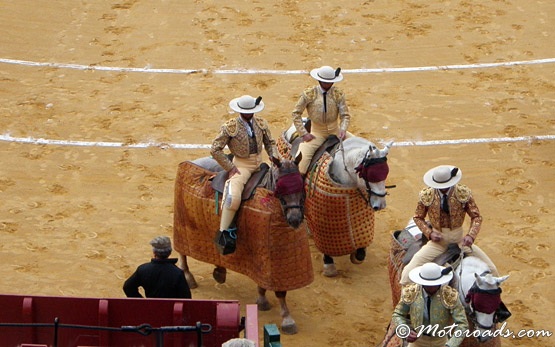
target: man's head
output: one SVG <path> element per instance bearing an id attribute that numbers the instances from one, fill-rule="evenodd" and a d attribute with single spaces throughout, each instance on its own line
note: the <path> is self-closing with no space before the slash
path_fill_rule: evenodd
<path id="1" fill-rule="evenodd" d="M 334 83 L 339 82 L 343 80 L 343 76 L 341 73 L 341 68 L 334 69 L 329 66 L 322 66 L 322 67 L 311 70 L 310 75 L 318 81 L 323 90 L 328 90 L 332 87 Z"/>
<path id="2" fill-rule="evenodd" d="M 427 171 L 423 177 L 424 183 L 430 187 L 437 189 L 447 189 L 455 185 L 461 180 L 462 176 L 462 171 L 458 168 L 454 166 L 450 165 L 441 165 Z"/>
<path id="3" fill-rule="evenodd" d="M 234 338 L 227 341 L 222 344 L 222 347 L 256 347 L 255 343 L 251 340 L 244 338 Z"/>
<path id="4" fill-rule="evenodd" d="M 159 258 L 168 258 L 172 251 L 171 241 L 169 237 L 165 236 L 158 236 L 150 241 L 150 245 L 152 246 L 152 250 L 155 256 Z"/>
<path id="5" fill-rule="evenodd" d="M 252 118 L 254 114 L 259 112 L 263 110 L 265 106 L 261 96 L 255 98 L 249 95 L 244 95 L 234 99 L 230 101 L 229 105 L 232 110 L 240 114 L 242 118 L 248 121 Z"/>

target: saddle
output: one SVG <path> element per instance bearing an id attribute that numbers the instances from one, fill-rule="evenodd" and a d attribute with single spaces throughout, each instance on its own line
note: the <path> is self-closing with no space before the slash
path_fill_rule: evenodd
<path id="1" fill-rule="evenodd" d="M 310 172 L 325 152 L 331 153 L 336 149 L 340 142 L 339 138 L 335 135 L 330 135 L 325 141 L 317 150 L 313 155 L 312 159 L 308 167 L 307 172 Z M 300 145 L 303 141 L 302 137 L 296 132 L 292 136 L 290 142 L 291 146 L 290 153 L 293 158 L 297 152 Z M 312 132 L 311 131 L 311 121 L 309 118 L 304 125 L 308 133 Z"/>
<path id="2" fill-rule="evenodd" d="M 315 166 L 324 153 L 328 152 L 329 153 L 333 152 L 340 142 L 339 138 L 335 135 L 331 135 L 326 138 L 326 139 L 324 143 L 317 149 L 313 156 L 308 168 L 307 172 L 310 172 Z"/>
<path id="3" fill-rule="evenodd" d="M 256 188 L 269 171 L 269 165 L 265 163 L 262 163 L 257 171 L 252 174 L 245 186 L 242 193 L 242 201 L 250 199 L 254 193 Z M 217 173 L 211 180 L 211 187 L 216 191 L 223 194 L 228 175 L 227 171 L 224 170 Z"/>
<path id="4" fill-rule="evenodd" d="M 433 262 L 439 265 L 443 266 L 449 264 L 455 269 L 459 263 L 462 259 L 460 258 L 461 250 L 458 244 L 449 244 L 446 251 L 441 254 L 434 259 Z M 415 254 L 419 251 L 421 247 L 425 245 L 429 240 L 422 234 L 422 238 L 411 243 L 408 247 L 402 261 L 403 265 L 407 265 Z"/>
<path id="5" fill-rule="evenodd" d="M 217 230 L 214 237 L 214 242 L 220 254 L 225 255 L 234 253 L 236 248 L 236 237 L 237 239 L 235 223 L 236 215 L 231 228 L 225 231 Z M 249 199 L 253 196 L 256 189 L 260 183 L 269 171 L 269 165 L 265 163 L 262 163 L 257 171 L 253 173 L 245 185 L 242 193 L 241 200 L 244 201 Z M 225 184 L 228 178 L 228 172 L 224 170 L 217 173 L 211 180 L 211 187 L 218 193 L 223 194 L 225 188 Z M 219 199 L 216 195 L 216 201 Z"/>

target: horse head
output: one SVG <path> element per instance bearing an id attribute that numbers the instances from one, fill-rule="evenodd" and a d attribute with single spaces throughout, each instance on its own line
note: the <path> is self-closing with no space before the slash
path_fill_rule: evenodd
<path id="1" fill-rule="evenodd" d="M 364 140 L 367 144 L 367 146 L 354 151 L 357 155 L 352 155 L 348 153 L 350 138 L 344 141 L 345 160 L 345 170 L 348 172 L 352 170 L 356 178 L 358 188 L 366 191 L 368 197 L 367 200 L 374 210 L 380 210 L 386 208 L 386 194 L 387 196 L 385 181 L 389 172 L 389 167 L 387 163 L 387 156 L 394 141 L 387 143 L 383 149 L 380 149 L 371 142 Z M 347 166 L 348 158 L 350 158 L 352 167 Z"/>
<path id="2" fill-rule="evenodd" d="M 493 332 L 496 323 L 504 322 L 510 315 L 510 313 L 502 302 L 501 297 L 502 290 L 500 286 L 509 276 L 496 277 L 492 275 L 486 267 L 483 272 L 478 273 L 474 272 L 474 281 L 466 292 L 463 290 L 462 295 L 468 316 L 478 333 L 474 334 L 479 342 L 484 342 L 489 340 L 494 337 Z M 462 288 L 470 286 L 469 284 L 462 283 Z M 467 280 L 472 279 L 469 275 Z M 466 279 L 463 275 L 463 281 Z"/>
<path id="3" fill-rule="evenodd" d="M 288 160 L 280 160 L 274 157 L 270 158 L 273 164 L 274 190 L 274 195 L 280 200 L 283 212 L 288 224 L 295 229 L 299 227 L 303 221 L 304 217 L 304 201 L 305 197 L 304 180 L 298 168 L 298 165 L 301 159 L 300 153 L 294 161 Z"/>

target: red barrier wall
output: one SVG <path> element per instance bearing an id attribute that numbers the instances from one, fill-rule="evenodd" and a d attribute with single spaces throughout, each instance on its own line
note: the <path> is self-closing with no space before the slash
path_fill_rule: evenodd
<path id="1" fill-rule="evenodd" d="M 59 346 L 67 347 L 88 346 L 127 346 L 161 346 L 197 346 L 198 336 L 196 332 L 166 332 L 162 334 L 154 329 L 163 327 L 196 326 L 198 322 L 212 325 L 212 331 L 202 335 L 203 346 L 219 346 L 229 339 L 238 337 L 241 330 L 240 304 L 236 301 L 197 300 L 175 299 L 140 299 L 131 298 L 117 299 L 0 295 L 0 347 L 15 347 L 24 344 L 33 344 L 53 346 L 55 335 L 54 326 L 42 327 L 37 326 L 29 327 L 2 326 L 2 324 L 17 323 L 54 325 L 55 319 L 58 318 L 57 342 Z M 154 330 L 147 336 L 134 332 L 124 332 L 119 329 L 124 326 L 138 326 L 148 323 Z M 84 329 L 80 327 L 63 327 L 63 325 L 110 327 L 110 331 Z"/>

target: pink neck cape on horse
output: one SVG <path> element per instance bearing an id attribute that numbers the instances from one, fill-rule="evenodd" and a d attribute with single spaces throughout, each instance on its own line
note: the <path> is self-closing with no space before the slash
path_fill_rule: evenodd
<path id="1" fill-rule="evenodd" d="M 210 179 L 216 174 L 187 160 L 179 165 L 175 186 L 174 215 L 174 249 L 181 254 L 246 275 L 262 288 L 274 291 L 287 291 L 304 287 L 313 281 L 313 273 L 307 236 L 305 232 L 294 229 L 287 224 L 279 199 L 268 189 L 258 187 L 250 199 L 243 201 L 237 216 L 238 235 L 236 253 L 224 256 L 218 253 L 213 242 L 214 233 L 219 227 L 220 216 L 216 212 L 216 194 L 210 184 Z"/>
<path id="2" fill-rule="evenodd" d="M 495 329 L 499 327 L 499 323 L 508 318 L 510 314 L 502 304 L 500 295 L 501 291 L 500 284 L 506 280 L 508 276 L 496 278 L 488 274 L 489 269 L 483 261 L 474 256 L 470 256 L 457 263 L 453 263 L 454 269 L 454 278 L 451 284 L 459 293 L 459 298 L 465 307 L 470 328 L 469 333 L 475 334 L 464 339 L 460 347 L 501 347 L 501 339 L 498 335 L 491 338 Z M 403 268 L 417 249 L 421 233 L 415 223 L 411 220 L 405 228 L 391 233 L 391 243 L 388 266 L 393 308 L 399 303 L 402 287 L 400 281 Z M 396 327 L 390 324 L 383 341 L 377 346 L 384 347 L 403 347 L 403 341 L 395 334 Z M 481 294 L 482 303 L 473 303 L 474 291 Z M 489 308 L 487 313 L 477 312 L 483 307 Z M 503 313 L 505 317 L 499 317 Z"/>
<path id="3" fill-rule="evenodd" d="M 324 254 L 324 275 L 332 277 L 337 274 L 332 256 L 350 255 L 352 263 L 359 264 L 364 259 L 365 248 L 372 243 L 374 234 L 374 211 L 385 208 L 386 185 L 385 180 L 389 171 L 386 157 L 393 142 L 388 143 L 382 151 L 371 142 L 359 137 L 351 137 L 341 143 L 338 150 L 323 153 L 316 163 L 307 173 L 305 180 L 305 220 L 318 250 Z M 283 158 L 291 158 L 293 146 L 289 138 L 291 129 L 282 134 L 277 140 L 278 151 Z"/>

